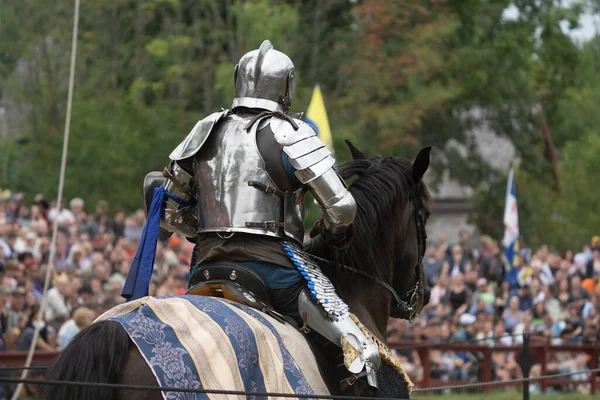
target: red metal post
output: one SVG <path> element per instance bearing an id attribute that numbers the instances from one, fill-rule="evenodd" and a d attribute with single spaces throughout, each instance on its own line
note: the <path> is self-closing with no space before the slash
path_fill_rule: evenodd
<path id="1" fill-rule="evenodd" d="M 429 348 L 426 346 L 421 346 L 418 351 L 421 360 L 421 364 L 423 369 L 423 377 L 421 383 L 421 388 L 426 388 L 430 386 L 431 368 L 430 361 Z"/>
<path id="2" fill-rule="evenodd" d="M 591 359 L 591 369 L 595 369 L 598 368 L 598 347 L 594 346 L 590 351 Z M 590 373 L 591 394 L 593 395 L 596 393 L 597 387 L 597 376 L 598 376 L 596 372 L 594 372 Z"/>
<path id="3" fill-rule="evenodd" d="M 482 348 L 483 357 L 482 374 L 482 378 L 483 382 L 492 382 L 492 352 L 491 348 Z M 489 390 L 489 386 L 483 388 L 484 392 Z"/>
<path id="4" fill-rule="evenodd" d="M 543 345 L 540 350 L 541 352 L 542 363 L 541 364 L 541 375 L 546 377 L 547 373 L 547 365 L 549 353 L 547 350 L 548 350 L 548 342 L 546 341 Z M 547 384 L 547 380 L 543 380 L 539 381 L 541 385 L 542 393 L 546 393 L 548 382 Z"/>

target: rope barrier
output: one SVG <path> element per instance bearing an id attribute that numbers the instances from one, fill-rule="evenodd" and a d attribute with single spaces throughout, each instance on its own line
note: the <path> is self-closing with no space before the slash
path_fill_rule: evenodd
<path id="1" fill-rule="evenodd" d="M 357 400 L 386 399 L 391 400 L 391 398 L 329 395 L 277 393 L 273 392 L 255 392 L 228 390 L 205 389 L 170 387 L 116 384 L 89 382 L 64 381 L 35 379 L 27 379 L 4 377 L 0 376 L 0 382 L 13 383 L 24 383 L 44 385 L 59 385 L 102 388 L 108 388 L 130 390 L 141 390 L 171 392 L 179 392 L 209 394 L 236 395 L 268 397 L 305 398 L 344 400 Z M 510 384 L 545 380 L 576 375 L 590 374 L 600 372 L 600 367 L 595 369 L 581 370 L 572 372 L 502 381 L 478 382 L 459 385 L 452 385 L 424 388 L 417 388 L 413 390 L 413 393 L 462 389 L 471 388 L 479 388 L 489 386 L 506 385 Z M 584 384 L 588 382 L 580 380 L 573 380 L 573 384 Z M 394 400 L 406 400 L 408 399 L 396 399 Z"/>
<path id="2" fill-rule="evenodd" d="M 68 89 L 68 93 L 66 117 L 63 141 L 62 155 L 56 206 L 59 212 L 62 203 L 68 148 L 74 85 L 75 66 L 77 47 L 77 37 L 78 29 L 80 0 L 75 0 L 74 11 L 74 18 L 72 36 L 72 43 Z M 48 301 L 47 296 L 51 274 L 54 268 L 53 262 L 56 252 L 56 244 L 58 228 L 56 217 L 53 222 L 53 226 L 48 267 L 46 272 L 38 321 L 43 320 Z M 28 368 L 31 364 L 34 352 L 39 338 L 40 324 L 36 324 L 34 328 L 34 334 L 25 365 Z M 11 400 L 18 399 L 23 386 L 20 382 Z M 24 369 L 21 376 L 22 380 L 26 378 L 28 373 L 28 369 Z"/>
<path id="3" fill-rule="evenodd" d="M 38 366 L 34 365 L 35 366 L 12 367 L 8 367 L 0 366 L 0 372 L 7 371 L 20 371 L 24 370 L 43 369 L 49 369 L 51 365 L 42 365 Z"/>
<path id="4" fill-rule="evenodd" d="M 522 378 L 503 381 L 478 382 L 458 385 L 438 386 L 440 387 L 420 388 L 414 389 L 413 393 L 450 390 L 469 388 L 475 388 L 498 385 L 507 385 L 515 383 L 519 383 L 544 380 L 545 380 L 582 374 L 587 374 L 600 372 L 600 368 L 594 368 L 596 369 L 582 370 L 573 372 L 548 375 L 536 377 Z M 584 381 L 574 380 L 573 384 L 584 384 L 589 383 Z"/>
<path id="5" fill-rule="evenodd" d="M 110 384 L 90 382 L 83 382 L 48 380 L 36 379 L 24 379 L 5 377 L 0 377 L 0 382 L 15 383 L 19 382 L 28 384 L 51 385 L 58 385 L 102 388 L 108 388 L 128 390 L 146 390 L 151 391 L 174 392 L 209 394 L 234 395 L 268 397 L 301 398 L 321 399 L 344 400 L 408 400 L 410 399 L 371 397 L 349 396 L 287 393 L 238 391 L 232 390 L 221 390 L 169 387 L 136 385 L 114 384 Z"/>

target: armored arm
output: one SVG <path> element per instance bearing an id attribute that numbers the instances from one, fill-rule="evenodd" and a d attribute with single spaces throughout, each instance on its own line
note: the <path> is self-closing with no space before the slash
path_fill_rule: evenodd
<path id="1" fill-rule="evenodd" d="M 287 157 L 289 162 L 295 170 L 295 175 L 301 183 L 307 187 L 313 195 L 321 210 L 323 232 L 328 240 L 334 242 L 343 241 L 354 220 L 356 212 L 356 204 L 354 198 L 347 189 L 345 184 L 333 168 L 335 161 L 323 142 L 318 138 L 313 128 L 304 122 L 295 120 L 298 129 L 286 121 L 282 121 L 274 130 L 276 139 L 283 147 L 283 151 Z"/>
<path id="2" fill-rule="evenodd" d="M 159 236 L 160 240 L 167 240 L 175 231 L 189 239 L 193 239 L 197 236 L 196 232 L 197 228 L 197 213 L 194 186 L 194 182 L 192 176 L 175 161 L 172 161 L 168 167 L 161 172 L 152 172 L 147 175 L 144 181 L 144 193 L 146 209 L 146 214 L 152 201 L 154 188 L 162 185 L 167 192 L 178 197 L 186 203 L 181 204 L 170 198 L 165 198 L 165 207 L 164 212 L 161 216 Z"/>

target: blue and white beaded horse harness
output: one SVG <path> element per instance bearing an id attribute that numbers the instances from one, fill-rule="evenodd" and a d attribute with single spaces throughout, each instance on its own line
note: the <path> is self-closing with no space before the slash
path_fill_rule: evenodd
<path id="1" fill-rule="evenodd" d="M 335 264 L 330 261 L 302 251 L 296 244 L 282 241 L 282 245 L 288 256 L 302 274 L 306 280 L 313 299 L 321 305 L 331 319 L 335 319 L 349 314 L 349 307 L 337 294 L 333 285 L 321 270 L 316 260 L 329 264 Z M 427 235 L 425 229 L 426 218 L 423 214 L 424 208 L 421 199 L 414 195 L 410 195 L 410 202 L 409 219 L 411 211 L 414 216 L 417 233 L 417 243 L 418 259 L 415 269 L 415 282 L 401 297 L 393 287 L 377 278 L 361 270 L 345 265 L 339 265 L 344 269 L 372 280 L 391 293 L 396 303 L 396 307 L 403 317 L 412 323 L 417 315 L 417 307 L 419 299 L 419 289 L 422 284 L 421 280 L 422 274 L 421 268 L 425 252 Z M 403 243 L 400 255 L 405 251 L 405 241 Z"/>

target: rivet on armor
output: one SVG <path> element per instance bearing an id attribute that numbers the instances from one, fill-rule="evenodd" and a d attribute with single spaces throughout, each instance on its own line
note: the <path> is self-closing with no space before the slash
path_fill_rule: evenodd
<path id="1" fill-rule="evenodd" d="M 204 276 L 206 280 L 209 280 L 210 278 L 210 274 L 208 270 L 205 270 L 203 273 Z"/>
<path id="2" fill-rule="evenodd" d="M 237 275 L 235 270 L 233 270 L 230 275 L 231 276 L 229 276 L 231 280 L 235 281 L 237 279 Z"/>

